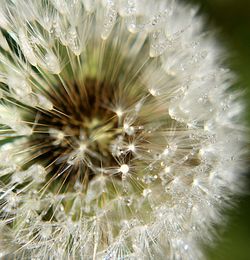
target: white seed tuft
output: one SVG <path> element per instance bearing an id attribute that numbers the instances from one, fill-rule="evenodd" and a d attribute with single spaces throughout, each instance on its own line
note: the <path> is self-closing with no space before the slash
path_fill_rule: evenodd
<path id="1" fill-rule="evenodd" d="M 240 193 L 242 188 L 242 159 L 245 152 L 242 148 L 245 142 L 244 128 L 239 121 L 243 110 L 239 93 L 230 90 L 235 81 L 232 72 L 222 66 L 223 54 L 212 35 L 203 32 L 203 23 L 196 10 L 173 0 L 79 0 L 13 1 L 3 0 L 0 4 L 0 27 L 4 29 L 0 36 L 0 210 L 0 256 L 4 258 L 21 259 L 203 259 L 202 250 L 196 241 L 208 243 L 213 239 L 214 225 L 224 222 L 223 210 L 231 205 L 232 196 Z"/>

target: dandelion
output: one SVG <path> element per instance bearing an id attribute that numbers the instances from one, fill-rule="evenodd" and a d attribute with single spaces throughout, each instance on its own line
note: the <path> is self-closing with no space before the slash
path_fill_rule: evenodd
<path id="1" fill-rule="evenodd" d="M 20 259 L 197 259 L 203 258 L 200 241 L 207 243 L 213 239 L 213 225 L 223 222 L 222 210 L 231 204 L 231 196 L 239 191 L 241 180 L 239 173 L 243 136 L 239 122 L 242 107 L 237 94 L 228 91 L 235 80 L 231 71 L 223 67 L 223 53 L 211 34 L 202 32 L 203 21 L 196 13 L 196 9 L 171 0 L 148 1 L 130 0 L 2 0 L 0 6 L 0 98 L 0 228 L 1 232 L 0 255 Z"/>

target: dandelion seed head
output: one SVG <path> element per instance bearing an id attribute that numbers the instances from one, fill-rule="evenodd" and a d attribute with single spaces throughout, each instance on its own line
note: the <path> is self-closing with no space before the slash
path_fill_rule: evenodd
<path id="1" fill-rule="evenodd" d="M 85 0 L 11 1 L 3 0 L 0 5 L 0 125 L 0 226 L 1 232 L 0 255 L 28 259 L 167 259 L 199 259 L 203 257 L 199 241 L 207 243 L 213 239 L 213 225 L 223 222 L 222 210 L 230 205 L 232 195 L 240 193 L 244 134 L 239 119 L 243 109 L 239 94 L 229 91 L 234 81 L 234 75 L 230 70 L 223 68 L 222 59 L 224 55 L 213 36 L 203 32 L 203 21 L 197 14 L 197 9 L 171 0 L 148 1 L 130 0 Z"/>

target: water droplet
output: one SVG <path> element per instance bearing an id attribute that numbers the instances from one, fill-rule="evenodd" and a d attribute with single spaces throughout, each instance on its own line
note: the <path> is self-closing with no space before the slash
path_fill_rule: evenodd
<path id="1" fill-rule="evenodd" d="M 120 172 L 123 174 L 127 174 L 129 171 L 129 166 L 126 164 L 122 164 L 119 169 L 119 173 Z"/>
<path id="2" fill-rule="evenodd" d="M 126 198 L 123 198 L 123 200 L 127 206 L 131 206 L 132 202 L 132 198 L 128 197 L 124 197 Z"/>
<path id="3" fill-rule="evenodd" d="M 150 189 L 144 189 L 143 192 L 142 196 L 143 195 L 145 197 L 147 197 L 150 193 L 151 195 L 152 190 Z"/>

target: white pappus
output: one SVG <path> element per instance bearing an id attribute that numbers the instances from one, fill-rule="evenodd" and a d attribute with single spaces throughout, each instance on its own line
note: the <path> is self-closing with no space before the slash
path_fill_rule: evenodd
<path id="1" fill-rule="evenodd" d="M 223 66 L 224 53 L 212 34 L 204 31 L 203 21 L 197 14 L 197 9 L 173 0 L 3 0 L 0 4 L 0 208 L 0 255 L 18 259 L 103 259 L 107 260 L 124 259 L 202 259 L 201 243 L 208 243 L 213 240 L 214 225 L 224 222 L 223 210 L 231 205 L 232 197 L 240 192 L 242 181 L 241 174 L 244 136 L 240 118 L 243 109 L 238 92 L 229 91 L 234 82 L 234 74 Z"/>

